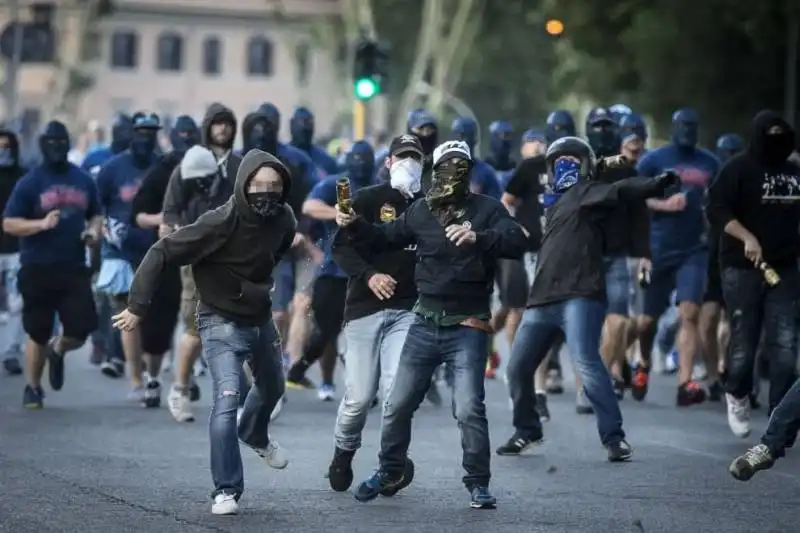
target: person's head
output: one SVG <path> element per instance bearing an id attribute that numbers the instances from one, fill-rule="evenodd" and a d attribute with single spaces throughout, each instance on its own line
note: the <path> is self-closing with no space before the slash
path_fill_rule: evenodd
<path id="1" fill-rule="evenodd" d="M 202 123 L 201 140 L 202 144 L 210 148 L 216 153 L 231 150 L 235 141 L 237 122 L 236 118 L 232 111 L 227 107 L 220 103 L 213 103 L 207 109 Z"/>
<path id="2" fill-rule="evenodd" d="M 16 135 L 10 130 L 0 128 L 0 169 L 6 169 L 19 166 L 19 144 Z"/>
<path id="3" fill-rule="evenodd" d="M 245 153 L 253 149 L 257 149 L 274 155 L 278 152 L 278 131 L 275 126 L 274 122 L 261 112 L 257 111 L 247 115 L 243 121 L 242 125 L 243 147 Z"/>
<path id="4" fill-rule="evenodd" d="M 234 126 L 232 121 L 222 119 L 212 121 L 210 128 L 210 136 L 212 144 L 216 146 L 224 147 L 230 142 L 234 132 Z"/>
<path id="5" fill-rule="evenodd" d="M 416 112 L 409 113 L 409 119 L 407 125 L 407 133 L 411 133 L 415 135 L 419 138 L 425 154 L 427 156 L 432 154 L 438 142 L 438 126 L 436 118 L 431 114 L 423 110 L 416 110 Z"/>
<path id="6" fill-rule="evenodd" d="M 112 122 L 111 135 L 112 135 L 110 149 L 115 154 L 120 153 L 129 148 L 133 138 L 133 121 L 131 117 L 125 114 L 118 114 L 113 123 Z"/>
<path id="7" fill-rule="evenodd" d="M 510 160 L 513 141 L 514 130 L 510 123 L 504 120 L 498 120 L 491 123 L 489 127 L 489 150 L 493 158 L 497 161 L 505 162 Z"/>
<path id="8" fill-rule="evenodd" d="M 470 174 L 473 167 L 473 160 L 468 145 L 462 141 L 448 141 L 435 148 L 433 155 L 433 172 L 430 189 L 426 192 L 426 201 L 432 209 L 448 205 L 457 205 L 462 203 L 470 193 Z"/>
<path id="9" fill-rule="evenodd" d="M 681 149 L 693 149 L 697 146 L 699 135 L 699 116 L 695 110 L 688 108 L 683 108 L 674 113 L 672 119 L 672 142 Z"/>
<path id="10" fill-rule="evenodd" d="M 618 132 L 618 125 L 613 119 L 610 111 L 602 107 L 598 107 L 591 110 L 586 121 L 586 137 L 588 142 L 597 157 L 607 157 L 615 155 L 619 152 L 620 146 L 620 140 Z"/>
<path id="11" fill-rule="evenodd" d="M 730 133 L 722 135 L 717 139 L 716 146 L 716 154 L 718 158 L 723 163 L 735 155 L 741 152 L 745 149 L 745 141 L 738 135 Z"/>
<path id="12" fill-rule="evenodd" d="M 200 142 L 200 131 L 194 119 L 187 115 L 180 115 L 176 120 L 174 126 L 169 132 L 170 144 L 174 153 L 181 156 L 185 154 L 190 148 L 196 145 Z"/>
<path id="13" fill-rule="evenodd" d="M 424 155 L 422 146 L 417 136 L 410 134 L 404 134 L 392 139 L 389 155 L 386 159 L 384 164 L 389 171 L 391 186 L 410 198 L 420 191 Z"/>
<path id="14" fill-rule="evenodd" d="M 106 132 L 102 125 L 96 120 L 93 120 L 89 122 L 87 130 L 88 130 L 88 141 L 91 146 L 96 146 L 105 144 L 106 140 Z"/>
<path id="15" fill-rule="evenodd" d="M 315 130 L 314 114 L 308 109 L 304 107 L 298 107 L 293 114 L 290 120 L 290 128 L 293 145 L 304 149 L 308 149 L 312 146 Z"/>
<path id="16" fill-rule="evenodd" d="M 542 155 L 546 152 L 547 144 L 546 138 L 544 132 L 538 129 L 532 128 L 525 131 L 522 136 L 521 139 L 520 153 L 523 159 L 527 159 L 541 155 Z"/>
<path id="17" fill-rule="evenodd" d="M 262 222 L 278 214 L 282 211 L 290 189 L 291 177 L 288 169 L 273 155 L 257 149 L 253 149 L 246 154 L 241 163 L 237 174 L 234 195 L 234 204 L 240 216 L 249 221 Z"/>
<path id="18" fill-rule="evenodd" d="M 623 118 L 633 113 L 633 110 L 629 106 L 625 104 L 618 103 L 613 105 L 608 108 L 613 120 L 618 124 L 620 124 Z"/>
<path id="19" fill-rule="evenodd" d="M 187 150 L 182 159 L 180 165 L 180 174 L 181 178 L 191 191 L 202 196 L 208 196 L 215 179 L 219 172 L 217 161 L 212 151 L 204 146 L 196 145 Z"/>
<path id="20" fill-rule="evenodd" d="M 758 113 L 753 120 L 753 129 L 751 134 L 750 147 L 751 152 L 762 164 L 770 166 L 779 166 L 785 163 L 792 152 L 795 145 L 795 131 L 781 115 L 771 110 L 765 110 Z"/>
<path id="21" fill-rule="evenodd" d="M 39 145 L 44 165 L 56 171 L 64 171 L 68 166 L 68 156 L 71 146 L 69 133 L 65 125 L 58 121 L 50 121 L 45 127 L 39 139 Z"/>
<path id="22" fill-rule="evenodd" d="M 375 170 L 375 158 L 373 149 L 368 142 L 362 140 L 354 143 L 345 157 L 345 174 L 356 187 L 364 187 L 372 184 Z"/>
<path id="23" fill-rule="evenodd" d="M 160 119 L 157 114 L 151 113 L 139 112 L 134 115 L 133 120 L 133 135 L 130 147 L 130 151 L 134 158 L 134 162 L 140 166 L 146 166 L 151 163 L 157 144 L 157 136 L 158 132 L 161 128 Z"/>
<path id="24" fill-rule="evenodd" d="M 621 152 L 629 161 L 638 161 L 645 150 L 649 135 L 647 125 L 644 119 L 641 115 L 635 113 L 631 113 L 623 116 L 620 123 Z"/>
<path id="25" fill-rule="evenodd" d="M 551 112 L 546 119 L 545 135 L 548 145 L 563 137 L 576 135 L 576 128 L 573 116 L 567 110 L 559 109 Z"/>
<path id="26" fill-rule="evenodd" d="M 474 152 L 478 142 L 479 130 L 477 121 L 471 117 L 457 117 L 454 121 L 451 127 L 451 132 L 454 140 L 460 140 L 465 142 L 469 147 L 471 152 Z"/>
<path id="27" fill-rule="evenodd" d="M 546 164 L 549 186 L 553 193 L 560 194 L 565 192 L 580 182 L 594 179 L 596 168 L 596 156 L 588 143 L 581 138 L 569 136 L 557 140 L 548 147 L 546 154 Z"/>

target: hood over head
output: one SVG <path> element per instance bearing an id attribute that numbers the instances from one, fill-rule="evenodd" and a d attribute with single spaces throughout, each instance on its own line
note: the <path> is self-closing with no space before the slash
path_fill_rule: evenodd
<path id="1" fill-rule="evenodd" d="M 20 153 L 18 136 L 12 130 L 5 128 L 0 128 L 0 138 L 5 138 L 8 142 L 8 148 L 0 148 L 0 169 L 15 168 L 19 167 L 20 159 L 19 154 Z"/>
<path id="2" fill-rule="evenodd" d="M 232 149 L 234 143 L 236 138 L 237 128 L 237 120 L 232 110 L 221 103 L 215 102 L 210 105 L 207 109 L 201 125 L 201 144 L 208 146 L 212 145 L 210 131 L 211 125 L 215 123 L 226 122 L 232 126 L 232 132 L 230 140 L 223 148 L 228 149 Z"/>
<path id="3" fill-rule="evenodd" d="M 750 153 L 763 164 L 773 166 L 782 165 L 793 151 L 795 144 L 795 131 L 781 115 L 771 110 L 763 110 L 754 117 L 750 143 Z"/>
<path id="4" fill-rule="evenodd" d="M 455 140 L 460 140 L 466 142 L 472 152 L 478 144 L 479 130 L 477 121 L 471 117 L 460 116 L 455 119 L 451 127 L 451 132 Z"/>
<path id="5" fill-rule="evenodd" d="M 545 134 L 548 144 L 552 143 L 563 137 L 572 136 L 576 136 L 576 127 L 574 118 L 570 112 L 561 108 L 550 113 L 546 120 Z"/>
<path id="6" fill-rule="evenodd" d="M 699 115 L 693 109 L 687 108 L 683 108 L 674 113 L 672 119 L 672 142 L 681 149 L 690 150 L 694 149 L 698 143 L 699 131 Z"/>
<path id="7" fill-rule="evenodd" d="M 127 150 L 130 146 L 133 136 L 133 119 L 129 116 L 125 114 L 119 114 L 114 121 L 111 128 L 111 140 L 110 149 L 112 153 L 117 154 Z"/>
<path id="8" fill-rule="evenodd" d="M 368 142 L 364 141 L 356 141 L 347 154 L 345 160 L 345 171 L 347 176 L 353 183 L 359 187 L 364 187 L 370 185 L 373 180 L 375 163 L 374 152 Z"/>
<path id="9" fill-rule="evenodd" d="M 273 155 L 258 149 L 253 149 L 245 154 L 237 172 L 232 199 L 237 215 L 249 222 L 259 223 L 264 220 L 254 209 L 248 198 L 247 189 L 249 182 L 259 169 L 266 167 L 272 168 L 282 177 L 283 187 L 280 203 L 285 203 L 291 188 L 291 174 L 289 170 L 278 158 Z"/>
<path id="10" fill-rule="evenodd" d="M 266 117 L 274 126 L 276 130 L 280 130 L 281 122 L 281 115 L 280 111 L 276 105 L 271 103 L 264 103 L 257 108 L 257 112 Z"/>
<path id="11" fill-rule="evenodd" d="M 199 143 L 201 134 L 200 130 L 193 118 L 187 115 L 180 115 L 176 120 L 169 134 L 173 151 L 181 155 L 191 148 Z"/>
<path id="12" fill-rule="evenodd" d="M 50 121 L 45 127 L 39 139 L 39 144 L 42 155 L 44 165 L 45 165 L 56 171 L 64 171 L 68 166 L 68 156 L 71 146 L 69 133 L 65 125 L 58 121 Z"/>
<path id="13" fill-rule="evenodd" d="M 263 112 L 257 111 L 245 116 L 242 125 L 243 151 L 245 154 L 251 150 L 257 149 L 277 156 L 278 146 L 278 131 L 274 123 Z"/>
<path id="14" fill-rule="evenodd" d="M 293 145 L 307 150 L 312 147 L 315 129 L 314 115 L 310 110 L 304 107 L 298 107 L 295 111 L 290 120 L 290 128 Z"/>

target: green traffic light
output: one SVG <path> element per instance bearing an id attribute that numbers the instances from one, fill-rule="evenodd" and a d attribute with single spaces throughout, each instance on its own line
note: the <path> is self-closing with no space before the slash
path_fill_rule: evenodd
<path id="1" fill-rule="evenodd" d="M 379 89 L 377 82 L 370 78 L 361 78 L 355 81 L 355 95 L 360 99 L 367 100 L 373 97 L 378 93 Z"/>

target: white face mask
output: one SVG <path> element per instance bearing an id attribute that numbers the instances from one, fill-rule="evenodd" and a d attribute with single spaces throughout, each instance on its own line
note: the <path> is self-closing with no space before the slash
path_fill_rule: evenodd
<path id="1" fill-rule="evenodd" d="M 420 191 L 421 186 L 420 184 L 423 167 L 421 162 L 411 158 L 406 158 L 398 161 L 391 165 L 390 169 L 390 182 L 391 186 L 410 198 Z"/>

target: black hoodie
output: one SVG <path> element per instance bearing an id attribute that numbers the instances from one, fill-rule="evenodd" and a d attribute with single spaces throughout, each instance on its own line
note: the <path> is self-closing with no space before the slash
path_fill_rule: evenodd
<path id="1" fill-rule="evenodd" d="M 0 137 L 4 137 L 8 139 L 10 149 L 13 160 L 13 165 L 6 167 L 0 167 L 0 212 L 4 211 L 5 207 L 18 180 L 26 173 L 26 169 L 22 168 L 20 164 L 19 144 L 17 136 L 11 131 L 7 129 L 0 129 Z M 6 233 L 0 227 L 0 254 L 13 254 L 19 252 L 19 247 L 18 238 Z"/>
<path id="2" fill-rule="evenodd" d="M 213 103 L 208 108 L 201 124 L 201 144 L 207 148 L 211 149 L 212 142 L 210 136 L 210 131 L 212 123 L 224 120 L 231 122 L 233 130 L 229 145 L 225 147 L 228 151 L 225 156 L 226 160 L 221 166 L 221 175 L 217 178 L 218 182 L 212 187 L 210 196 L 201 195 L 196 193 L 195 189 L 186 187 L 182 179 L 179 165 L 173 170 L 165 196 L 162 210 L 165 224 L 172 226 L 179 226 L 191 224 L 202 214 L 209 210 L 217 208 L 228 200 L 233 191 L 232 178 L 236 176 L 242 158 L 233 152 L 232 148 L 236 137 L 237 125 L 236 117 L 230 109 L 219 103 Z"/>
<path id="3" fill-rule="evenodd" d="M 145 315 L 153 294 L 160 281 L 167 264 L 191 265 L 201 307 L 242 325 L 259 325 L 271 315 L 270 292 L 273 284 L 272 271 L 285 252 L 290 248 L 295 234 L 296 220 L 290 207 L 284 204 L 281 212 L 272 217 L 262 218 L 255 213 L 247 202 L 246 188 L 250 178 L 262 167 L 271 167 L 280 173 L 284 183 L 283 196 L 285 200 L 291 188 L 291 178 L 288 169 L 273 156 L 259 150 L 252 150 L 243 159 L 236 177 L 234 194 L 224 205 L 201 216 L 195 223 L 181 228 L 153 245 L 138 268 L 129 293 L 129 310 L 139 316 Z"/>
<path id="4" fill-rule="evenodd" d="M 800 167 L 787 160 L 794 146 L 794 132 L 786 121 L 777 113 L 770 111 L 761 111 L 754 119 L 749 149 L 727 160 L 709 191 L 706 212 L 712 227 L 721 234 L 720 243 L 720 264 L 722 268 L 728 267 L 750 269 L 755 267 L 744 255 L 744 245 L 740 240 L 724 232 L 725 226 L 732 220 L 738 220 L 758 241 L 762 249 L 764 261 L 775 268 L 788 267 L 795 268 L 800 245 L 798 230 L 800 223 Z M 780 126 L 786 133 L 782 135 L 768 135 L 767 131 L 774 126 Z"/>

